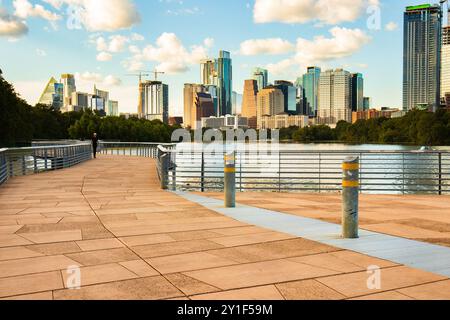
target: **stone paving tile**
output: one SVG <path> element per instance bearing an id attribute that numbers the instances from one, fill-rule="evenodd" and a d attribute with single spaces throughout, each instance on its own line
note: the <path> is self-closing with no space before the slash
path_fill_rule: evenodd
<path id="1" fill-rule="evenodd" d="M 69 230 L 67 231 L 56 231 L 50 232 L 28 233 L 21 233 L 22 237 L 34 243 L 40 244 L 60 242 L 65 242 L 69 241 L 82 240 L 81 230 Z"/>
<path id="2" fill-rule="evenodd" d="M 120 264 L 113 263 L 113 264 L 91 266 L 80 268 L 81 286 L 83 287 L 95 284 L 105 283 L 131 279 L 139 277 Z M 63 271 L 62 272 L 63 280 L 66 288 L 69 288 L 70 283 L 69 279 L 73 274 Z"/>
<path id="3" fill-rule="evenodd" d="M 175 273 L 185 271 L 190 271 L 195 270 L 212 268 L 236 264 L 237 262 L 227 259 L 221 258 L 217 256 L 203 252 L 198 252 L 194 253 L 184 254 L 148 259 L 146 260 L 156 269 L 163 274 Z"/>
<path id="4" fill-rule="evenodd" d="M 121 248 L 117 249 L 111 249 L 95 251 L 70 254 L 66 256 L 72 259 L 85 266 L 88 266 L 128 261 L 137 260 L 138 258 L 132 251 L 127 248 Z"/>
<path id="5" fill-rule="evenodd" d="M 190 241 L 184 241 L 169 243 L 164 243 L 153 245 L 148 245 L 133 247 L 133 250 L 140 256 L 144 258 L 149 258 L 165 256 L 187 253 L 201 251 L 210 250 L 215 249 L 223 247 L 216 243 L 206 240 L 192 240 Z"/>
<path id="6" fill-rule="evenodd" d="M 268 233 L 246 234 L 248 235 L 230 236 L 226 237 L 214 238 L 209 239 L 209 240 L 224 246 L 229 247 L 239 246 L 252 244 L 270 242 L 282 240 L 293 239 L 297 237 L 277 232 L 266 232 Z"/>
<path id="7" fill-rule="evenodd" d="M 369 266 L 377 265 L 379 268 L 384 267 L 395 266 L 396 264 L 379 259 L 368 257 L 364 255 L 348 251 L 342 251 L 338 252 L 328 253 L 323 254 L 311 255 L 302 257 L 290 258 L 288 260 L 295 262 L 316 266 L 336 271 L 348 273 L 367 270 Z M 365 263 L 361 262 L 365 261 Z"/>
<path id="8" fill-rule="evenodd" d="M 304 239 L 295 239 L 293 240 L 287 240 L 268 243 L 263 243 L 223 249 L 213 250 L 208 251 L 208 253 L 233 260 L 241 263 L 260 262 L 258 261 L 272 260 L 316 254 L 330 252 L 339 251 L 339 249 L 308 240 Z"/>
<path id="9" fill-rule="evenodd" d="M 0 297 L 6 297 L 40 292 L 54 290 L 63 288 L 63 284 L 60 271 L 51 272 L 36 274 L 13 277 L 7 278 L 0 278 Z"/>
<path id="10" fill-rule="evenodd" d="M 161 276 L 154 277 L 144 278 L 121 281 L 84 287 L 79 290 L 71 290 L 67 289 L 54 291 L 54 299 L 57 300 L 152 300 L 176 298 L 185 296 L 182 293 Z"/>
<path id="11" fill-rule="evenodd" d="M 398 290 L 399 293 L 406 295 L 415 299 L 424 300 L 450 300 L 450 279 L 445 281 L 441 281 L 429 284 L 422 285 Z"/>
<path id="12" fill-rule="evenodd" d="M 26 246 L 26 248 L 35 252 L 46 255 L 57 255 L 82 252 L 79 246 L 73 241 L 69 241 L 71 242 L 63 242 L 46 244 L 42 244 L 32 245 Z"/>
<path id="13" fill-rule="evenodd" d="M 1 261 L 0 264 L 0 277 L 8 277 L 28 274 L 37 273 L 41 273 L 49 271 L 60 270 L 66 269 L 70 266 L 79 266 L 79 264 L 72 260 L 64 256 L 60 255 L 61 256 L 51 256 L 28 258 L 15 260 Z"/>
<path id="14" fill-rule="evenodd" d="M 431 273 L 402 266 L 398 266 L 381 270 L 381 288 L 383 289 L 377 290 L 369 289 L 367 285 L 368 275 L 366 271 L 362 272 L 334 276 L 316 279 L 322 283 L 347 297 L 354 297 L 363 296 L 383 291 L 397 290 L 405 287 L 414 286 L 446 279 L 448 278 Z"/>
<path id="15" fill-rule="evenodd" d="M 264 286 L 254 288 L 250 288 L 212 293 L 201 295 L 191 296 L 190 298 L 193 300 L 256 300 L 262 301 L 273 300 L 284 300 L 283 296 L 280 293 L 274 285 Z"/>
<path id="16" fill-rule="evenodd" d="M 113 238 L 108 239 L 88 240 L 81 241 L 76 242 L 79 247 L 80 247 L 82 251 L 87 251 L 102 250 L 106 249 L 123 248 L 124 246 L 119 240 L 114 238 Z"/>
<path id="17" fill-rule="evenodd" d="M 120 262 L 119 264 L 123 266 L 137 275 L 137 276 L 142 277 L 147 277 L 159 275 L 159 273 L 143 260 L 134 260 L 130 261 Z"/>
<path id="18" fill-rule="evenodd" d="M 42 254 L 26 248 L 24 247 L 9 247 L 7 248 L 0 248 L 0 261 L 11 260 L 27 258 L 42 256 Z"/>
<path id="19" fill-rule="evenodd" d="M 225 290 L 283 282 L 319 277 L 335 274 L 339 273 L 326 269 L 288 261 L 289 260 L 276 260 L 272 261 L 238 265 L 198 271 L 186 272 L 184 274 L 206 283 Z"/>
<path id="20" fill-rule="evenodd" d="M 315 280 L 306 280 L 302 281 L 298 281 L 280 284 L 277 284 L 276 286 L 286 300 L 340 300 L 346 298 L 343 295 Z"/>
<path id="21" fill-rule="evenodd" d="M 170 235 L 166 234 L 159 234 L 155 235 L 150 235 L 134 236 L 119 238 L 122 241 L 128 246 L 134 247 L 138 246 L 156 244 L 171 242 L 175 242 L 175 240 Z"/>
<path id="22" fill-rule="evenodd" d="M 166 236 L 168 236 L 173 239 L 177 241 L 178 241 L 201 240 L 215 238 L 222 235 L 216 232 L 216 229 L 212 230 L 208 230 L 192 231 L 181 232 L 171 233 Z"/>
<path id="23" fill-rule="evenodd" d="M 28 301 L 34 301 L 32 300 L 40 301 L 44 301 L 53 300 L 53 293 L 52 291 L 48 291 L 46 292 L 38 293 L 25 295 L 21 295 L 10 297 L 0 299 L 1 300 L 9 300 Z"/>
<path id="24" fill-rule="evenodd" d="M 356 298 L 348 299 L 351 300 L 361 300 L 365 301 L 376 300 L 383 300 L 381 301 L 390 300 L 398 300 L 402 301 L 409 300 L 414 300 L 414 299 L 410 297 L 400 293 L 397 291 L 387 291 L 389 292 L 384 292 L 376 294 L 369 295 Z"/>
<path id="25" fill-rule="evenodd" d="M 14 247 L 16 246 L 32 244 L 32 242 L 17 235 L 13 234 L 0 234 L 0 248 L 10 247 Z"/>
<path id="26" fill-rule="evenodd" d="M 195 295 L 208 293 L 220 291 L 221 290 L 217 288 L 197 280 L 180 273 L 170 274 L 165 276 L 168 280 L 182 292 L 187 295 Z"/>

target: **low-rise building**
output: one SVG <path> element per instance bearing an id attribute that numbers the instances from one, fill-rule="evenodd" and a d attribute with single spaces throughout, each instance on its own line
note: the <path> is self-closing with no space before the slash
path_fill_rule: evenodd
<path id="1" fill-rule="evenodd" d="M 309 125 L 309 116 L 301 115 L 295 115 L 281 114 L 279 115 L 269 116 L 265 116 L 261 117 L 260 129 L 279 129 L 293 127 L 298 127 L 303 128 Z"/>
<path id="2" fill-rule="evenodd" d="M 393 113 L 400 111 L 397 109 L 387 109 L 383 110 L 371 109 L 369 110 L 353 112 L 352 115 L 352 123 L 356 123 L 359 120 L 366 120 L 385 117 L 383 118 L 391 118 Z"/>
<path id="3" fill-rule="evenodd" d="M 227 116 L 201 118 L 202 128 L 221 129 L 221 130 L 234 129 L 248 129 L 248 118 L 239 116 L 225 115 Z"/>

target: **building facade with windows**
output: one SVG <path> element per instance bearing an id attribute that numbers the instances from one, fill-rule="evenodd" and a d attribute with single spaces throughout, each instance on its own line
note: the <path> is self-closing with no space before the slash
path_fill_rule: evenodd
<path id="1" fill-rule="evenodd" d="M 169 86 L 159 81 L 145 81 L 140 83 L 140 90 L 139 104 L 141 107 L 139 114 L 144 118 L 150 120 L 159 120 L 164 123 L 168 124 L 169 112 L 168 108 L 169 106 Z"/>

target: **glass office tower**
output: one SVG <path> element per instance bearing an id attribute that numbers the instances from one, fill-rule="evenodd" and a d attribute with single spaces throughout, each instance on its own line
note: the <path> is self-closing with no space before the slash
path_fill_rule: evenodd
<path id="1" fill-rule="evenodd" d="M 440 104 L 440 98 L 441 30 L 442 25 L 441 20 L 442 11 L 440 5 L 436 5 L 424 4 L 426 5 L 413 6 L 407 7 L 404 16 L 404 54 L 403 85 L 403 110 L 406 112 L 417 107 L 427 108 L 436 110 Z"/>
<path id="2" fill-rule="evenodd" d="M 363 75 L 360 73 L 354 73 L 356 74 L 352 74 L 352 110 L 353 112 L 362 111 L 364 110 L 364 82 Z"/>
<path id="3" fill-rule="evenodd" d="M 257 81 L 257 85 L 258 91 L 260 91 L 268 86 L 268 70 L 261 68 L 255 68 L 253 71 L 253 79 Z"/>
<path id="4" fill-rule="evenodd" d="M 284 113 L 291 115 L 296 115 L 297 113 L 297 89 L 292 82 L 286 81 L 275 81 L 275 83 L 274 87 L 277 88 L 283 92 L 284 98 Z"/>
<path id="5" fill-rule="evenodd" d="M 217 82 L 218 96 L 219 116 L 224 116 L 228 114 L 232 114 L 232 62 L 231 57 L 229 52 L 220 50 L 219 57 L 217 60 Z"/>
<path id="6" fill-rule="evenodd" d="M 144 81 L 140 83 L 140 100 L 139 105 L 143 107 L 140 113 L 143 117 L 149 120 L 159 120 L 164 123 L 168 124 L 168 120 L 169 92 L 169 86 L 159 81 Z"/>
<path id="7" fill-rule="evenodd" d="M 319 82 L 321 73 L 321 69 L 318 67 L 308 67 L 307 72 L 303 77 L 304 100 L 305 106 L 311 116 L 317 116 L 318 106 L 318 96 Z"/>

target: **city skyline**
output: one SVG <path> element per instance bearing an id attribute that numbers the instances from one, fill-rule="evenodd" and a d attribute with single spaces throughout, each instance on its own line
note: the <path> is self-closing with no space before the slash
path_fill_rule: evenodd
<path id="1" fill-rule="evenodd" d="M 137 78 L 127 76 L 138 69 L 147 70 L 157 69 L 167 73 L 159 79 L 170 86 L 169 113 L 174 116 L 183 114 L 183 83 L 200 83 L 200 59 L 216 57 L 220 49 L 230 51 L 233 61 L 233 91 L 243 94 L 244 80 L 251 79 L 254 68 L 260 67 L 269 69 L 269 82 L 280 80 L 294 81 L 305 73 L 307 66 L 316 65 L 324 70 L 342 67 L 351 72 L 364 74 L 365 95 L 371 97 L 374 107 L 400 107 L 402 103 L 402 33 L 403 15 L 406 6 L 424 3 L 428 1 L 403 0 L 393 2 L 380 0 L 340 1 L 332 4 L 335 16 L 326 15 L 330 12 L 317 5 L 311 6 L 311 1 L 300 0 L 291 2 L 293 11 L 298 10 L 304 14 L 290 16 L 283 7 L 284 0 L 272 1 L 259 0 L 246 2 L 202 1 L 180 1 L 162 0 L 146 2 L 140 1 L 116 0 L 109 2 L 111 7 L 129 8 L 128 13 L 108 21 L 112 9 L 102 7 L 103 0 L 94 1 L 99 5 L 93 9 L 89 4 L 84 5 L 86 16 L 79 26 L 76 21 L 70 21 L 70 9 L 64 5 L 67 1 L 38 1 L 17 0 L 2 2 L 0 21 L 8 21 L 15 26 L 15 39 L 5 35 L 4 23 L 0 28 L 2 47 L 0 58 L 4 62 L 1 66 L 6 78 L 10 79 L 20 94 L 31 104 L 35 104 L 52 74 L 69 73 L 75 74 L 79 91 L 87 91 L 95 83 L 100 87 L 112 92 L 120 104 L 120 112 L 136 113 L 138 101 Z M 379 4 L 381 19 L 379 25 L 371 28 L 371 14 L 367 12 L 368 6 Z M 230 23 L 225 29 L 211 22 L 219 17 L 223 19 L 232 18 L 239 23 Z M 391 48 L 389 59 L 381 53 L 384 47 Z M 18 37 L 24 28 L 29 32 L 25 35 Z M 311 11 L 303 10 L 309 2 Z M 71 22 L 73 27 L 83 29 L 68 29 Z M 99 14 L 94 9 L 103 9 Z M 197 26 L 191 24 L 200 21 Z M 23 20 L 28 21 L 24 27 Z"/>

